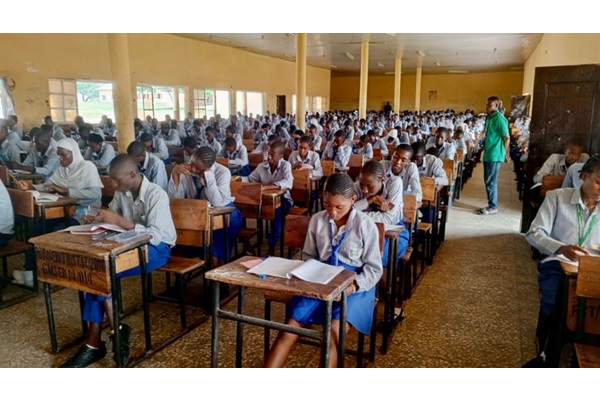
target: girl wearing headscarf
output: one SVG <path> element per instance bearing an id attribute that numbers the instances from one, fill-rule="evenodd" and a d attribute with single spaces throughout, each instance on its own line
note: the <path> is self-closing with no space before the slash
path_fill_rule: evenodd
<path id="1" fill-rule="evenodd" d="M 45 183 L 37 185 L 32 185 L 31 182 L 19 181 L 15 182 L 15 188 L 26 190 L 33 189 L 46 192 L 55 192 L 60 195 L 78 199 L 75 213 L 71 218 L 71 224 L 81 224 L 84 220 L 86 212 L 88 206 L 101 207 L 101 201 L 103 185 L 99 176 L 96 166 L 89 161 L 84 160 L 78 145 L 76 141 L 70 138 L 61 139 L 57 144 L 57 152 L 59 159 L 59 166 Z M 62 223 L 62 219 L 54 219 L 54 225 L 52 220 L 46 222 L 49 231 L 59 230 L 58 223 Z"/>

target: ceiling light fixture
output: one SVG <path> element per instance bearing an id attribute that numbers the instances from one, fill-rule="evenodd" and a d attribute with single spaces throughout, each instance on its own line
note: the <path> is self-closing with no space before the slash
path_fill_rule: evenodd
<path id="1" fill-rule="evenodd" d="M 470 72 L 466 70 L 465 70 L 448 70 L 448 73 L 459 74 L 466 74 Z"/>
<path id="2" fill-rule="evenodd" d="M 378 65 L 376 66 L 380 67 L 384 67 L 384 64 L 380 62 L 376 64 Z"/>
<path id="3" fill-rule="evenodd" d="M 329 66 L 333 69 L 337 69 L 338 67 L 334 65 Z"/>
<path id="4" fill-rule="evenodd" d="M 290 55 L 286 54 L 282 55 L 286 58 L 291 59 L 295 59 L 295 56 Z"/>
<path id="5" fill-rule="evenodd" d="M 26 62 L 27 66 L 26 71 L 29 73 L 37 73 L 38 71 L 32 62 Z"/>
<path id="6" fill-rule="evenodd" d="M 231 40 L 227 38 L 222 37 L 214 35 L 212 35 L 211 34 L 210 39 L 217 42 L 226 43 L 231 43 Z"/>
<path id="7" fill-rule="evenodd" d="M 417 50 L 417 54 L 422 57 L 425 57 L 426 55 L 423 51 L 419 50 L 418 52 Z"/>
<path id="8" fill-rule="evenodd" d="M 265 38 L 264 37 L 263 35 L 257 35 L 250 37 L 253 39 L 257 39 L 261 40 Z"/>
<path id="9" fill-rule="evenodd" d="M 396 73 L 394 72 L 388 72 L 390 71 L 383 73 L 386 75 L 393 75 Z"/>
<path id="10" fill-rule="evenodd" d="M 435 64 L 437 66 L 441 66 L 440 62 L 438 61 L 436 61 Z"/>
<path id="11" fill-rule="evenodd" d="M 351 53 L 347 52 L 345 53 L 346 57 L 347 57 L 352 60 L 356 59 L 355 58 Z"/>
<path id="12" fill-rule="evenodd" d="M 385 33 L 386 35 L 394 37 L 396 36 L 396 33 Z"/>

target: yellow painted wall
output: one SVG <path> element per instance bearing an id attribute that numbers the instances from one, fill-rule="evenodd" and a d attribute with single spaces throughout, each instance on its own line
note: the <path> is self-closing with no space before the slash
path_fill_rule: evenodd
<path id="1" fill-rule="evenodd" d="M 174 86 L 187 86 L 191 88 L 209 88 L 266 92 L 265 110 L 276 112 L 276 95 L 286 95 L 287 112 L 292 110 L 292 95 L 295 91 L 295 63 L 228 47 L 167 34 L 129 34 L 129 44 L 132 84 L 141 83 Z M 107 34 L 0 34 L 0 48 L 9 49 L 0 59 L 0 75 L 16 82 L 13 94 L 16 112 L 26 129 L 39 125 L 43 116 L 49 114 L 48 95 L 48 78 L 70 78 L 74 79 L 111 80 Z M 330 70 L 308 66 L 307 71 L 307 95 L 330 97 Z M 26 73 L 27 62 L 33 62 L 38 73 Z M 187 110 L 191 109 L 192 99 L 188 99 Z"/>
<path id="2" fill-rule="evenodd" d="M 499 96 L 509 109 L 511 95 L 520 95 L 524 76 L 522 71 L 506 72 L 422 75 L 421 96 L 421 110 L 434 110 L 453 109 L 458 110 L 473 109 L 477 112 L 483 112 L 486 98 L 493 95 Z M 331 109 L 353 109 L 358 107 L 359 85 L 359 76 L 331 76 Z M 369 76 L 368 91 L 368 109 L 381 110 L 388 100 L 393 105 L 394 89 L 394 75 L 389 75 Z M 415 95 L 416 75 L 402 75 L 401 86 L 401 110 L 414 110 L 415 104 Z M 429 90 L 437 92 L 437 100 L 429 100 Z"/>
<path id="3" fill-rule="evenodd" d="M 535 72 L 536 67 L 591 64 L 596 64 L 600 63 L 600 34 L 575 34 L 553 33 L 546 33 L 534 51 L 525 64 L 522 92 L 533 95 Z"/>

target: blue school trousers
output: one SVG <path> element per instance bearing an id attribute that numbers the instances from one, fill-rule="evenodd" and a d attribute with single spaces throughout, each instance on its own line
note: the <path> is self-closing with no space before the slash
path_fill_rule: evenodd
<path id="1" fill-rule="evenodd" d="M 271 249 L 275 247 L 280 236 L 283 225 L 283 221 L 281 216 L 281 212 L 278 208 L 275 211 L 275 218 L 272 225 L 268 240 L 268 244 Z M 282 203 L 283 211 L 283 220 L 286 217 L 293 205 L 293 202 L 285 198 Z"/>

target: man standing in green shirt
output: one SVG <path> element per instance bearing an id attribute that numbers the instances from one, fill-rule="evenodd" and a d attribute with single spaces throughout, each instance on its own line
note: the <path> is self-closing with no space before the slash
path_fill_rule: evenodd
<path id="1" fill-rule="evenodd" d="M 485 137 L 483 162 L 484 166 L 484 178 L 488 200 L 488 206 L 479 210 L 479 214 L 486 215 L 494 214 L 498 213 L 498 174 L 501 163 L 509 161 L 509 134 L 508 121 L 498 110 L 501 104 L 499 97 L 492 96 L 487 99 L 486 107 L 487 117 L 485 127 Z"/>

